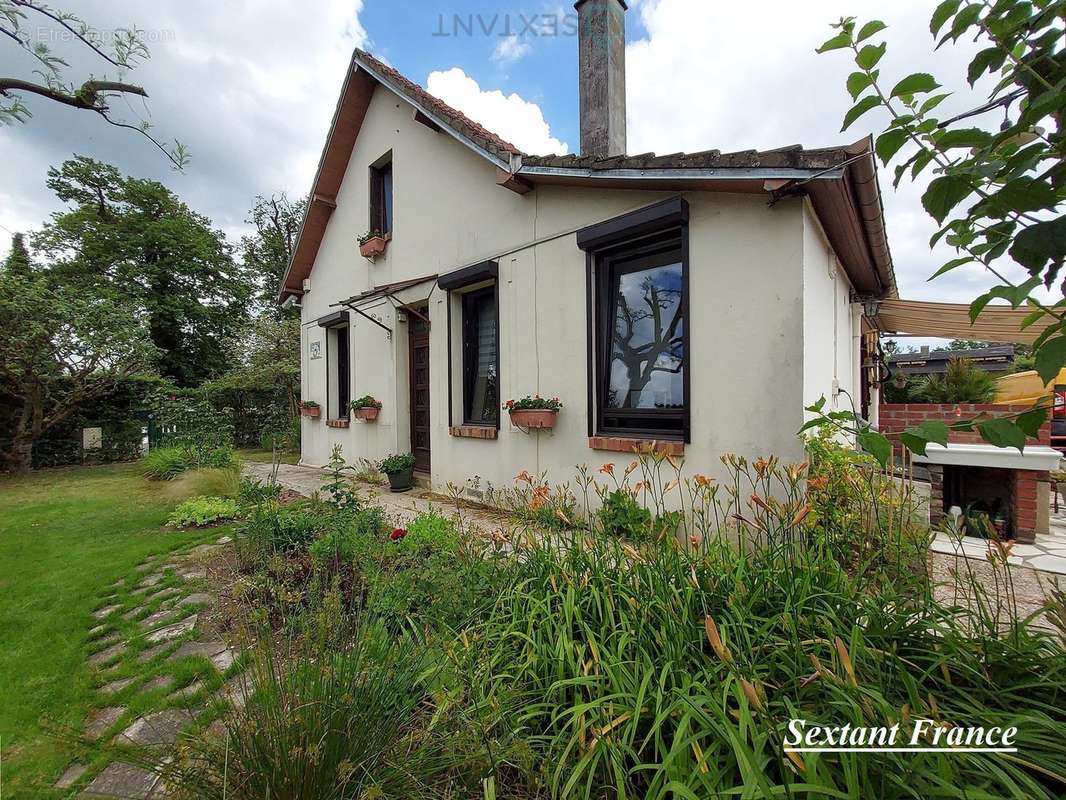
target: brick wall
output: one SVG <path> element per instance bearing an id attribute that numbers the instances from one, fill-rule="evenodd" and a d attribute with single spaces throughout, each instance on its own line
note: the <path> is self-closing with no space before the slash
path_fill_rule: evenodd
<path id="1" fill-rule="evenodd" d="M 899 434 L 906 429 L 915 426 L 926 420 L 936 420 L 948 423 L 975 417 L 982 414 L 987 417 L 1003 417 L 1029 410 L 1032 406 L 1025 404 L 880 404 L 879 409 L 879 430 L 891 440 L 898 456 L 902 453 L 899 443 Z M 949 442 L 960 443 L 983 443 L 979 432 L 950 431 Z M 1038 433 L 1038 437 L 1028 439 L 1029 444 L 1050 445 L 1050 416 Z"/>

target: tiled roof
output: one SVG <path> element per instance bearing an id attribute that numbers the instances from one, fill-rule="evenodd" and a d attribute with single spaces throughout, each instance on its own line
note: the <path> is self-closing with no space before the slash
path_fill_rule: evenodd
<path id="1" fill-rule="evenodd" d="M 521 154 L 518 148 L 469 118 L 461 112 L 432 95 L 420 86 L 365 51 L 356 48 L 355 53 L 356 60 L 364 62 L 371 71 L 379 73 L 391 83 L 395 89 L 403 93 L 413 102 L 440 116 L 449 126 L 486 150 L 505 160 L 512 154 Z"/>
<path id="2" fill-rule="evenodd" d="M 571 169 L 606 170 L 619 169 L 695 169 L 770 168 L 826 169 L 838 166 L 850 156 L 845 148 L 828 148 L 807 150 L 798 144 L 766 151 L 747 150 L 724 153 L 718 150 L 710 150 L 688 153 L 683 152 L 660 155 L 649 153 L 627 156 L 597 157 L 573 155 L 523 156 L 522 161 L 523 167 L 549 167 Z"/>

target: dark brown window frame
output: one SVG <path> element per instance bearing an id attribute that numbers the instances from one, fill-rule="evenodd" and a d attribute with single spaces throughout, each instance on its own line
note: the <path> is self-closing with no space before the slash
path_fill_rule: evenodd
<path id="1" fill-rule="evenodd" d="M 676 197 L 583 229 L 577 233 L 578 246 L 586 251 L 586 271 L 588 436 L 623 436 L 633 438 L 691 441 L 690 371 L 692 363 L 689 304 L 690 297 L 689 276 L 688 204 L 682 197 Z M 606 396 L 610 371 L 611 332 L 613 301 L 610 291 L 613 283 L 612 262 L 650 256 L 657 254 L 677 254 L 682 270 L 682 292 L 681 305 L 684 358 L 683 387 L 683 408 L 679 410 L 606 410 Z M 610 420 L 625 419 L 632 422 L 625 425 L 613 425 Z"/>
<path id="2" fill-rule="evenodd" d="M 500 313 L 498 281 L 499 269 L 497 261 L 488 260 L 438 276 L 437 286 L 446 291 L 448 296 L 447 306 L 448 417 L 449 429 L 454 425 L 453 352 L 452 291 L 461 292 L 479 283 L 492 284 L 496 289 L 497 361 L 496 359 L 497 380 L 501 382 L 499 311 Z M 465 408 L 465 395 L 461 395 L 460 401 Z M 462 329 L 460 325 L 460 347 L 462 344 Z M 499 431 L 499 413 L 495 427 Z"/>
<path id="3" fill-rule="evenodd" d="M 462 414 L 464 426 L 476 426 L 491 427 L 498 430 L 500 425 L 500 338 L 498 282 L 494 281 L 491 285 L 463 292 L 460 298 L 461 310 L 461 327 L 460 338 L 462 358 Z M 494 307 L 494 319 L 495 355 L 494 362 L 497 397 L 493 405 L 494 419 L 490 422 L 471 419 L 470 414 L 476 377 L 476 362 L 470 355 L 473 348 L 472 341 L 475 320 L 468 316 L 468 307 L 481 298 L 492 296 Z"/>
<path id="4" fill-rule="evenodd" d="M 383 235 L 391 235 L 394 225 L 394 180 L 392 152 L 391 150 L 370 166 L 369 171 L 369 232 L 379 232 Z M 385 190 L 386 180 L 389 185 L 389 192 Z"/>

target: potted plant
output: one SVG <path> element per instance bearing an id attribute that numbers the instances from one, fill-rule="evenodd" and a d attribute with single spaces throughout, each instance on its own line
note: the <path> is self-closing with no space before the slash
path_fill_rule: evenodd
<path id="1" fill-rule="evenodd" d="M 301 401 L 300 408 L 300 414 L 303 416 L 316 418 L 320 416 L 321 410 L 320 406 L 316 401 L 310 400 Z"/>
<path id="2" fill-rule="evenodd" d="M 354 413 L 355 417 L 364 421 L 371 421 L 376 420 L 382 407 L 382 403 L 376 400 L 373 396 L 368 394 L 351 402 L 351 409 Z"/>
<path id="3" fill-rule="evenodd" d="M 361 255 L 366 258 L 373 259 L 384 254 L 387 244 L 387 239 L 381 232 L 375 230 L 363 234 L 358 237 Z"/>
<path id="4" fill-rule="evenodd" d="M 554 427 L 557 415 L 563 406 L 558 398 L 544 398 L 537 395 L 532 397 L 528 396 L 518 400 L 508 400 L 503 407 L 509 412 L 512 424 L 518 427 L 530 429 L 550 429 Z"/>
<path id="5" fill-rule="evenodd" d="M 409 490 L 412 486 L 415 457 L 410 453 L 389 455 L 378 463 L 378 469 L 387 476 L 392 492 L 403 492 Z"/>

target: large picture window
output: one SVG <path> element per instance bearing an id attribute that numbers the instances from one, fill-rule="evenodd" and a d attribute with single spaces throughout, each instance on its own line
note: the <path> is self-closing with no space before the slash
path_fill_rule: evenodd
<path id="1" fill-rule="evenodd" d="M 600 321 L 597 340 L 599 429 L 603 432 L 681 438 L 685 432 L 687 337 L 684 254 L 680 235 L 659 236 L 655 241 L 621 247 L 600 256 L 597 271 L 598 317 Z"/>
<path id="2" fill-rule="evenodd" d="M 463 407 L 464 424 L 477 425 L 497 425 L 499 417 L 498 340 L 497 310 L 495 285 L 463 294 L 462 302 Z"/>

